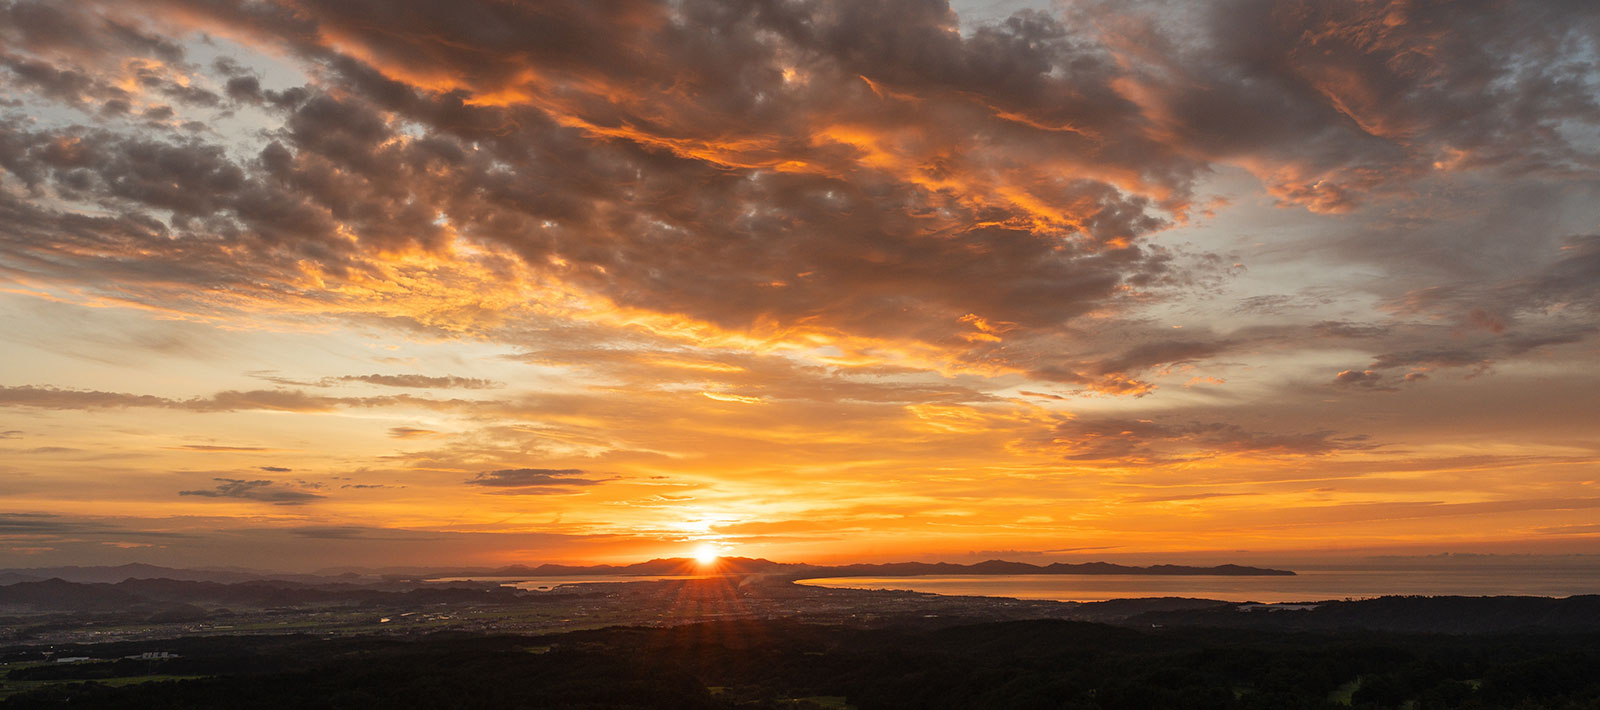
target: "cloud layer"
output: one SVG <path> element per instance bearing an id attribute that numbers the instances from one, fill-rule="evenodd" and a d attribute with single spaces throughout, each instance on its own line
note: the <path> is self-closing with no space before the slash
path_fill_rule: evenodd
<path id="1" fill-rule="evenodd" d="M 639 549 L 709 537 L 820 555 L 840 530 L 877 534 L 891 550 L 1060 549 L 1060 536 L 1153 549 L 1212 545 L 1233 549 L 1273 539 L 1274 510 L 1299 509 L 1329 525 L 1286 544 L 1316 546 L 1351 537 L 1337 505 L 1478 505 L 1496 541 L 1533 535 L 1500 501 L 1586 499 L 1600 442 L 1576 423 L 1600 391 L 1593 357 L 1600 314 L 1600 9 L 1587 2 L 1074 1 L 975 24 L 939 0 L 356 2 L 325 0 L 153 0 L 139 3 L 0 0 L 0 305 L 8 370 L 0 379 L 1 496 L 11 509 L 61 516 L 107 502 L 154 517 L 175 504 L 241 505 L 336 531 L 354 525 L 627 539 Z M 1472 529 L 1429 523 L 1411 531 L 1371 524 L 1372 541 L 1471 539 Z M 1495 461 L 1479 476 L 1440 462 Z M 100 502 L 82 498 L 89 480 L 108 480 Z M 307 476 L 295 483 L 254 478 L 263 471 Z"/>

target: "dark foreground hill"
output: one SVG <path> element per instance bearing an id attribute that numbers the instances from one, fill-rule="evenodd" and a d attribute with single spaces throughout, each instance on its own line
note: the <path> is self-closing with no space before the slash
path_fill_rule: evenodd
<path id="1" fill-rule="evenodd" d="M 1124 623 L 1281 631 L 1332 631 L 1371 630 L 1426 633 L 1485 633 L 1527 630 L 1600 632 L 1600 594 L 1560 598 L 1501 596 L 1497 597 L 1453 597 L 1392 596 L 1353 601 L 1336 601 L 1302 605 L 1270 605 L 1228 604 L 1211 607 L 1143 612 L 1129 616 Z"/>
<path id="2" fill-rule="evenodd" d="M 660 628 L 612 628 L 544 636 L 462 636 L 319 638 L 300 636 L 170 638 L 159 647 L 178 658 L 125 658 L 151 648 L 137 643 L 72 646 L 55 651 L 106 660 L 29 665 L 24 649 L 5 656 L 10 672 L 0 683 L 0 710 L 11 708 L 454 708 L 856 708 L 860 710 L 986 708 L 1153 709 L 1519 708 L 1525 710 L 1600 708 L 1600 635 L 1533 633 L 1452 636 L 1362 633 L 1325 634 L 1202 629 L 1135 629 L 1072 621 L 1040 620 L 946 627 L 861 629 L 777 621 L 739 621 Z"/>

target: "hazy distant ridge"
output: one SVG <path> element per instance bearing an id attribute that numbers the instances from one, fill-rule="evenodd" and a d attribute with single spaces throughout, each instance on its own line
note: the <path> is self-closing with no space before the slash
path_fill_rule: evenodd
<path id="1" fill-rule="evenodd" d="M 725 557 L 709 568 L 687 558 L 667 558 L 621 566 L 606 565 L 580 566 L 548 564 L 534 566 L 516 565 L 493 570 L 441 576 L 492 576 L 515 577 L 618 575 L 690 575 L 712 573 L 754 573 L 810 576 L 814 577 L 1043 574 L 1050 575 L 1105 575 L 1110 574 L 1165 575 L 1284 576 L 1294 576 L 1294 571 L 1227 564 L 1208 567 L 1177 565 L 1127 566 L 1107 562 L 1034 564 L 997 560 L 991 560 L 971 564 L 911 562 L 833 566 L 781 563 L 759 558 Z"/>
<path id="2" fill-rule="evenodd" d="M 79 583 L 116 583 L 131 579 L 153 579 L 229 583 L 265 580 L 284 580 L 315 584 L 338 581 L 355 582 L 362 578 L 413 579 L 465 577 L 666 576 L 670 575 L 739 574 L 761 574 L 808 577 L 1046 574 L 1053 575 L 1104 575 L 1108 574 L 1169 575 L 1280 576 L 1295 575 L 1293 571 L 1226 564 L 1210 567 L 1177 565 L 1127 566 L 1104 562 L 1035 564 L 995 560 L 971 564 L 911 562 L 833 566 L 775 562 L 761 558 L 723 557 L 709 568 L 690 558 L 660 558 L 628 565 L 515 565 L 498 568 L 381 570 L 351 569 L 329 570 L 309 575 L 235 569 L 181 569 L 141 564 L 0 569 L 0 585 L 56 579 Z"/>

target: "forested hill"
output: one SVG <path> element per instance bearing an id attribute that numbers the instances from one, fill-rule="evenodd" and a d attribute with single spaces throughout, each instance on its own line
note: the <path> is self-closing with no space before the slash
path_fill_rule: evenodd
<path id="1" fill-rule="evenodd" d="M 615 627 L 536 637 L 433 635 L 409 637 L 221 636 L 172 639 L 157 647 L 173 656 L 142 661 L 147 642 L 56 646 L 57 655 L 90 659 L 74 663 L 17 662 L 39 654 L 15 653 L 0 687 L 0 708 L 235 708 L 241 710 L 304 707 L 389 710 L 480 707 L 728 710 L 856 708 L 860 710 L 931 710 L 1016 709 L 1131 710 L 1193 708 L 1212 710 L 1594 709 L 1600 696 L 1600 635 L 1532 633 L 1484 636 L 1283 633 L 1204 629 L 1133 629 L 1070 621 L 1023 621 L 939 628 L 866 629 L 748 620 L 652 629 Z"/>

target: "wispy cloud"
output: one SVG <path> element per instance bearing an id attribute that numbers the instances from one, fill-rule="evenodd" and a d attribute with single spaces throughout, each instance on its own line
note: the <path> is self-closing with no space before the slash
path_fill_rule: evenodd
<path id="1" fill-rule="evenodd" d="M 327 412 L 342 407 L 420 406 L 430 408 L 451 408 L 473 405 L 469 400 L 442 400 L 404 395 L 369 397 L 333 397 L 314 395 L 298 390 L 278 390 L 224 391 L 205 397 L 177 399 L 156 396 L 103 391 L 63 389 L 49 386 L 0 386 L 0 406 L 28 407 L 41 409 L 82 410 L 116 408 L 158 408 L 205 412 L 260 410 L 295 412 Z M 194 450 L 220 450 L 216 447 L 194 445 L 182 447 Z"/>
<path id="2" fill-rule="evenodd" d="M 554 469 L 522 468 L 482 472 L 466 481 L 466 485 L 487 488 L 496 494 L 535 495 L 569 493 L 578 488 L 600 484 L 602 480 L 587 478 L 587 471 L 576 469 Z"/>
<path id="3" fill-rule="evenodd" d="M 186 490 L 179 491 L 177 495 L 216 498 L 232 498 L 272 503 L 278 505 L 298 505 L 324 498 L 324 496 L 265 479 L 249 480 L 225 478 L 214 478 L 218 485 L 210 489 Z"/>
<path id="4" fill-rule="evenodd" d="M 495 389 L 504 387 L 505 384 L 486 379 L 451 376 L 393 375 L 370 374 L 343 376 L 334 379 L 344 382 L 358 382 L 389 387 L 429 389 Z"/>

